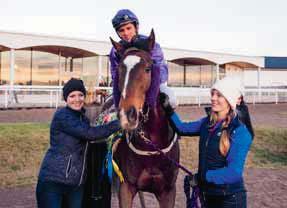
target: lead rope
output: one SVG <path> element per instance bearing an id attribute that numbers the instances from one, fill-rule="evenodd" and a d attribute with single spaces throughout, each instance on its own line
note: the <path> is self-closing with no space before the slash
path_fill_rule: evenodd
<path id="1" fill-rule="evenodd" d="M 190 193 L 191 189 L 190 181 L 189 177 L 191 176 L 187 175 L 186 175 L 184 179 L 184 190 L 186 197 L 186 208 L 196 208 L 203 207 L 203 203 L 202 202 L 200 207 L 199 200 L 200 190 L 198 186 L 199 185 L 192 187 L 192 193 Z"/>
<path id="2" fill-rule="evenodd" d="M 190 181 L 188 176 L 193 176 L 193 173 L 178 162 L 171 158 L 167 155 L 150 140 L 146 137 L 145 138 L 144 133 L 145 132 L 141 131 L 139 133 L 140 136 L 146 143 L 150 145 L 164 157 L 174 164 L 176 166 L 188 174 L 185 178 L 184 181 L 184 190 L 186 197 L 186 202 L 187 208 L 197 208 L 201 207 L 199 204 L 199 196 L 200 190 L 198 186 L 192 187 L 192 193 L 190 193 Z"/>
<path id="3" fill-rule="evenodd" d="M 192 188 L 192 193 L 190 193 L 190 189 L 191 187 L 190 183 L 189 176 L 193 176 L 193 173 L 189 170 L 183 166 L 178 162 L 171 158 L 167 155 L 159 148 L 149 139 L 146 137 L 144 132 L 141 127 L 140 130 L 138 132 L 139 136 L 148 144 L 150 145 L 164 157 L 174 164 L 176 166 L 188 174 L 188 175 L 185 176 L 184 183 L 184 190 L 186 197 L 186 208 L 198 208 L 202 207 L 203 208 L 203 203 L 199 204 L 200 194 L 200 190 L 198 185 L 193 187 Z M 144 124 L 148 119 L 149 107 L 147 110 L 147 113 L 144 114 L 142 109 L 141 108 L 140 112 L 142 115 Z"/>

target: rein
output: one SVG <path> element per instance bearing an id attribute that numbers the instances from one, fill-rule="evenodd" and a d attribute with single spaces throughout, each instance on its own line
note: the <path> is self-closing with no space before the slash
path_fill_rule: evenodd
<path id="1" fill-rule="evenodd" d="M 143 131 L 139 133 L 139 136 L 144 140 L 146 144 L 148 144 L 154 148 L 156 150 L 154 151 L 145 151 L 137 149 L 132 143 L 130 139 L 130 137 L 133 135 L 129 135 L 127 132 L 126 135 L 127 143 L 130 149 L 134 152 L 139 155 L 147 156 L 158 155 L 163 154 L 164 155 L 168 152 L 169 152 L 176 142 L 177 140 L 177 134 L 175 134 L 173 139 L 170 145 L 167 147 L 163 149 L 157 148 L 154 147 L 156 146 L 152 143 L 153 142 L 144 136 L 144 132 Z"/>
<path id="2" fill-rule="evenodd" d="M 171 158 L 171 157 L 165 154 L 170 150 L 177 140 L 177 135 L 175 132 L 174 137 L 174 138 L 171 144 L 167 148 L 163 149 L 158 148 L 153 142 L 144 136 L 142 137 L 146 143 L 147 144 L 148 144 L 155 149 L 155 154 L 160 155 L 161 155 L 167 159 L 171 162 L 176 166 L 185 172 L 190 175 L 193 175 L 193 173 L 178 162 Z M 167 149 L 168 151 L 166 151 Z"/>
<path id="3" fill-rule="evenodd" d="M 186 173 L 191 176 L 193 176 L 193 173 L 188 169 L 172 158 L 165 153 L 169 152 L 177 140 L 177 135 L 175 131 L 174 137 L 171 143 L 167 148 L 163 149 L 158 148 L 156 144 L 155 144 L 149 139 L 145 136 L 145 133 L 142 128 L 144 123 L 148 122 L 148 118 L 149 108 L 148 108 L 146 113 L 145 114 L 141 108 L 140 112 L 142 116 L 142 119 L 140 123 L 141 124 L 139 129 L 137 130 L 138 134 L 143 141 L 147 144 L 151 146 L 155 151 L 145 151 L 139 150 L 135 148 L 129 138 L 133 135 L 128 135 L 128 133 L 126 133 L 127 143 L 130 149 L 134 152 L 139 155 L 149 156 L 154 155 L 160 155 L 171 162 L 172 163 L 177 167 Z M 200 207 L 204 205 L 203 199 L 200 197 L 200 193 L 199 186 L 192 187 L 192 193 L 190 193 L 190 182 L 189 180 L 185 181 L 185 182 L 188 187 L 188 190 L 185 190 L 187 208 L 198 208 Z M 199 200 L 201 205 L 201 206 L 199 206 Z"/>
<path id="4" fill-rule="evenodd" d="M 145 136 L 145 133 L 142 128 L 144 123 L 146 123 L 148 120 L 149 108 L 147 108 L 147 112 L 145 113 L 144 114 L 143 109 L 140 109 L 140 112 L 142 116 L 142 119 L 140 123 L 141 124 L 139 129 L 137 129 L 137 132 L 141 139 L 143 139 L 144 142 L 154 149 L 154 151 L 145 151 L 137 149 L 132 143 L 131 140 L 131 138 L 133 134 L 128 134 L 130 133 L 126 132 L 126 140 L 129 147 L 133 152 L 139 155 L 148 156 L 156 155 L 160 155 L 167 159 L 171 162 L 177 167 L 184 171 L 185 172 L 190 175 L 193 175 L 193 173 L 178 162 L 176 161 L 166 154 L 167 153 L 170 151 L 176 142 L 177 140 L 177 134 L 175 131 L 173 139 L 169 146 L 163 149 L 161 149 L 149 139 Z"/>

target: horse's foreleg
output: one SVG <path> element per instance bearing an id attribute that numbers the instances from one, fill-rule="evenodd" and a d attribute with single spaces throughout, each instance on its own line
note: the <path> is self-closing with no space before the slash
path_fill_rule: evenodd
<path id="1" fill-rule="evenodd" d="M 129 184 L 124 182 L 120 185 L 119 198 L 119 207 L 122 208 L 131 208 L 132 206 L 133 199 L 137 192 L 135 187 L 130 185 Z"/>
<path id="2" fill-rule="evenodd" d="M 174 185 L 174 189 L 173 187 L 172 189 L 168 191 L 164 191 L 158 195 L 156 195 L 156 197 L 158 200 L 160 207 L 161 208 L 173 208 L 175 204 L 176 189 Z"/>

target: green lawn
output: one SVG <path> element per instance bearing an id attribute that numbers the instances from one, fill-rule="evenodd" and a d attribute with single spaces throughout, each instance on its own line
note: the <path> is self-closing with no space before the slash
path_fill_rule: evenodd
<path id="1" fill-rule="evenodd" d="M 23 123 L 16 124 L 0 124 L 0 186 L 17 186 L 26 185 L 30 184 L 35 183 L 38 172 L 38 169 L 42 159 L 44 152 L 48 148 L 49 128 L 49 124 Z"/>
<path id="2" fill-rule="evenodd" d="M 279 128 L 270 129 L 262 128 L 258 128 L 260 129 L 256 129 L 256 138 L 254 142 L 254 144 L 251 149 L 251 153 L 253 154 L 253 161 L 255 165 L 255 166 L 266 167 L 280 167 L 282 166 L 287 167 L 287 129 Z"/>
<path id="3" fill-rule="evenodd" d="M 49 124 L 47 123 L 42 124 L 30 123 L 22 123 L 18 124 L 0 124 L 0 187 L 9 187 L 26 185 L 30 185 L 35 183 L 37 179 L 38 170 L 49 141 Z M 287 168 L 287 130 L 278 128 L 260 128 L 256 130 L 256 137 L 253 143 L 249 157 L 248 155 L 247 167 Z M 189 168 L 195 169 L 197 165 L 197 155 L 198 139 L 194 138 L 184 138 L 180 140 L 181 152 L 181 163 Z"/>

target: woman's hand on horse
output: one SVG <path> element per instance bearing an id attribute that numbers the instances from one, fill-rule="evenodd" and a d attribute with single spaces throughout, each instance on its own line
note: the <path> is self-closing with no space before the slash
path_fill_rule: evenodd
<path id="1" fill-rule="evenodd" d="M 162 92 L 160 92 L 159 97 L 159 101 L 163 109 L 168 116 L 171 116 L 174 112 L 174 110 L 170 104 L 168 95 Z"/>
<path id="2" fill-rule="evenodd" d="M 196 173 L 193 175 L 186 175 L 184 179 L 184 189 L 187 190 L 188 190 L 188 188 L 197 186 L 198 184 L 198 174 Z"/>

